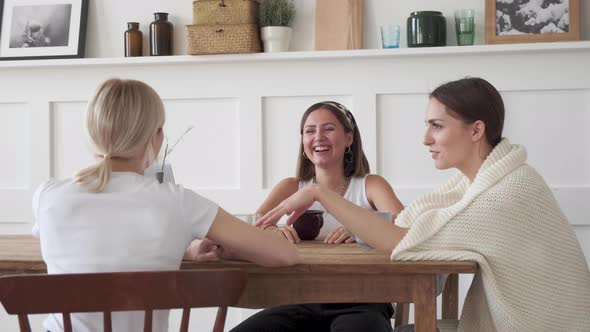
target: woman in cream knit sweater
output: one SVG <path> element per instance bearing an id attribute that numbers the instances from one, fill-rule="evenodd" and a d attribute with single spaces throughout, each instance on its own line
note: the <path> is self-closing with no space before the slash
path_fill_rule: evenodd
<path id="1" fill-rule="evenodd" d="M 415 201 L 398 216 L 395 223 L 380 222 L 379 217 L 318 186 L 311 186 L 294 194 L 259 220 L 259 224 L 273 224 L 283 215 L 292 213 L 287 223 L 292 223 L 313 201 L 318 201 L 350 231 L 378 250 L 391 254 L 392 260 L 465 260 L 476 261 L 480 267 L 469 290 L 457 329 L 463 331 L 590 331 L 590 272 L 572 227 L 566 219 L 547 185 L 539 174 L 526 163 L 527 155 L 524 147 L 512 144 L 502 136 L 504 117 L 504 106 L 501 96 L 491 84 L 481 78 L 466 78 L 441 85 L 431 93 L 425 121 L 427 126 L 424 139 L 437 169 L 455 168 L 460 171 L 439 189 Z"/>

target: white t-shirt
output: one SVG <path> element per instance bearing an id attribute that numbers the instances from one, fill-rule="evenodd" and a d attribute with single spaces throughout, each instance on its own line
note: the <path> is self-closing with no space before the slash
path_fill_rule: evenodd
<path id="1" fill-rule="evenodd" d="M 374 210 L 367 198 L 365 188 L 366 176 L 364 177 L 352 177 L 346 192 L 343 197 L 345 199 L 359 206 L 372 210 Z M 323 240 L 331 231 L 343 226 L 330 214 L 324 211 L 323 217 L 324 223 L 316 240 Z M 326 211 L 319 202 L 314 202 L 312 206 L 308 209 L 313 210 L 319 210 Z M 307 181 L 299 181 L 299 189 L 309 185 L 313 182 L 311 180 Z"/>
<path id="2" fill-rule="evenodd" d="M 171 183 L 159 184 L 156 179 L 129 172 L 113 172 L 111 180 L 102 192 L 93 194 L 71 180 L 59 181 L 50 180 L 40 186 L 33 197 L 33 209 L 36 222 L 32 233 L 40 238 L 41 250 L 49 274 L 170 270 L 179 268 L 185 250 L 192 239 L 205 237 L 218 211 L 218 205 L 192 191 Z M 123 313 L 114 313 L 112 317 L 113 331 L 143 331 L 144 312 Z M 102 331 L 102 313 L 72 315 L 73 329 L 78 332 Z M 154 331 L 168 331 L 168 311 L 155 311 L 153 325 Z M 44 327 L 51 332 L 63 331 L 62 315 L 51 315 L 44 321 Z"/>

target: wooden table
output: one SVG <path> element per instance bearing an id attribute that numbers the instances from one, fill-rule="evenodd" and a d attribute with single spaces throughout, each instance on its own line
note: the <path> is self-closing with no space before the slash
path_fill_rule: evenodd
<path id="1" fill-rule="evenodd" d="M 437 274 L 452 274 L 446 286 L 443 302 L 443 318 L 457 318 L 457 273 L 474 273 L 477 269 L 477 263 L 449 261 L 392 262 L 386 254 L 364 249 L 354 244 L 338 245 L 328 245 L 318 242 L 312 241 L 299 244 L 298 248 L 304 259 L 303 263 L 295 266 L 274 268 L 262 267 L 250 263 L 224 260 L 215 262 L 199 263 L 186 261 L 182 263 L 182 269 L 223 268 L 242 268 L 248 272 L 248 283 L 238 306 L 248 308 L 261 308 L 285 304 L 304 303 L 389 302 L 415 303 L 416 332 L 436 331 L 436 307 L 435 280 Z M 46 268 L 40 254 L 39 241 L 30 236 L 0 236 L 0 274 L 44 273 Z M 400 316 L 396 313 L 396 325 Z"/>

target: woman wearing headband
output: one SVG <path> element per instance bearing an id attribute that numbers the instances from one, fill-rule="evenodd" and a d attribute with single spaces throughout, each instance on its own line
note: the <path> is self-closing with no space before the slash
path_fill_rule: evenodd
<path id="1" fill-rule="evenodd" d="M 268 197 L 258 209 L 257 213 L 264 214 L 276 207 L 280 202 L 302 188 L 317 184 L 334 192 L 357 205 L 370 210 L 391 212 L 395 217 L 403 208 L 390 185 L 380 176 L 371 174 L 368 162 L 363 150 L 360 132 L 353 115 L 344 105 L 333 101 L 325 101 L 311 105 L 303 115 L 300 124 L 301 143 L 299 151 L 296 177 L 287 178 L 278 183 Z M 350 233 L 329 213 L 324 213 L 324 225 L 321 229 L 317 239 L 332 244 L 353 242 L 354 240 Z M 282 233 L 286 238 L 295 243 L 300 241 L 296 231 L 292 226 L 279 226 L 275 230 L 269 227 L 265 229 Z M 309 209 L 324 210 L 319 203 Z"/>
<path id="2" fill-rule="evenodd" d="M 282 201 L 296 192 L 315 184 L 356 205 L 372 211 L 387 211 L 396 216 L 403 208 L 387 181 L 377 175 L 369 174 L 369 165 L 362 148 L 361 136 L 352 113 L 341 104 L 333 101 L 325 101 L 310 106 L 303 115 L 300 125 L 301 140 L 296 177 L 285 179 L 278 183 L 256 213 L 265 214 L 274 208 Z M 254 315 L 235 328 L 232 332 L 299 331 L 392 331 L 390 319 L 394 311 L 390 303 L 352 303 L 350 304 L 324 304 L 290 305 L 267 309 Z M 324 213 L 324 225 L 320 231 L 318 238 L 329 244 L 348 243 L 355 241 L 352 236 L 330 213 Z M 300 241 L 296 231 L 292 226 L 277 226 L 266 226 L 265 231 L 275 232 L 295 243 Z M 317 204 L 310 208 L 324 210 L 321 205 Z M 380 218 L 382 223 L 389 223 L 385 219 Z"/>

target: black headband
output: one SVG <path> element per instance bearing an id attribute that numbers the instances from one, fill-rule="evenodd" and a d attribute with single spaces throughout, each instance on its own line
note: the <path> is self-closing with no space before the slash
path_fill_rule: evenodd
<path id="1" fill-rule="evenodd" d="M 346 117 L 350 125 L 350 126 L 353 130 L 354 131 L 356 127 L 356 122 L 353 115 L 352 114 L 345 106 L 337 102 L 331 101 L 327 101 L 325 102 L 321 102 L 322 105 L 328 105 L 333 107 L 342 112 Z"/>

